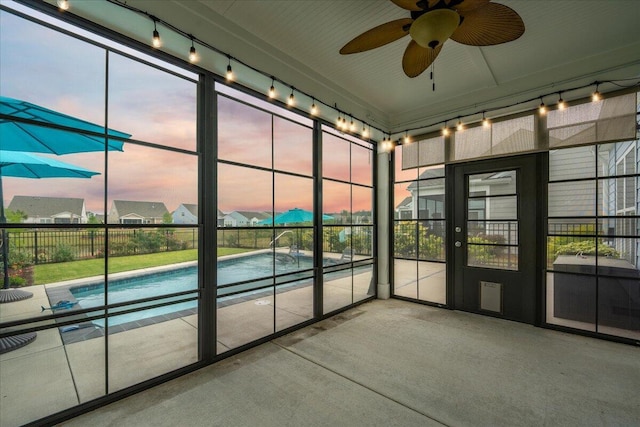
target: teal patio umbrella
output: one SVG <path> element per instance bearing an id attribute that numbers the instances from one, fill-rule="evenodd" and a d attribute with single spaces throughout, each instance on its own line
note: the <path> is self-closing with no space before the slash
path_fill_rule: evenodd
<path id="1" fill-rule="evenodd" d="M 5 215 L 2 177 L 5 176 L 38 179 L 45 178 L 90 178 L 99 173 L 52 159 L 16 151 L 8 151 L 0 150 L 0 223 L 6 223 Z M 2 249 L 3 271 L 4 281 L 3 288 L 0 292 L 0 303 L 12 302 L 30 298 L 32 293 L 16 289 L 8 289 L 9 285 L 8 267 L 9 263 L 8 254 L 8 241 L 5 229 L 3 227 L 1 241 Z M 10 336 L 0 338 L 0 354 L 8 352 L 24 346 L 36 339 L 36 332 L 29 333 Z"/>
<path id="2" fill-rule="evenodd" d="M 0 223 L 6 223 L 6 219 L 4 209 L 4 202 L 2 178 L 7 176 L 14 177 L 38 179 L 45 178 L 89 178 L 99 173 L 53 159 L 16 151 L 8 151 L 0 150 Z M 2 250 L 4 269 L 4 289 L 9 288 L 8 265 L 8 252 L 6 234 L 6 230 L 2 229 Z"/>
<path id="3" fill-rule="evenodd" d="M 24 101 L 6 97 L 0 97 L 0 149 L 7 151 L 33 152 L 54 154 L 58 155 L 105 150 L 105 127 L 95 124 Z M 123 151 L 123 139 L 127 139 L 132 136 L 126 133 L 106 128 L 107 136 L 107 150 Z M 94 134 L 81 133 L 90 132 Z"/>
<path id="4" fill-rule="evenodd" d="M 309 222 L 313 221 L 313 212 L 305 210 L 298 208 L 293 208 L 281 214 L 275 216 L 275 218 L 268 218 L 257 223 L 260 225 L 273 225 L 274 223 L 278 225 L 300 223 Z M 334 218 L 331 216 L 323 214 L 323 220 L 330 220 Z"/>
<path id="5" fill-rule="evenodd" d="M 132 136 L 130 134 L 110 129 L 25 101 L 7 97 L 0 97 L 0 151 L 3 151 L 3 158 L 7 160 L 0 175 L 25 177 L 34 178 L 60 177 L 59 173 L 71 173 L 78 174 L 80 168 L 62 163 L 56 164 L 53 159 L 36 158 L 42 161 L 49 161 L 46 165 L 37 165 L 33 163 L 33 157 L 27 159 L 27 153 L 44 153 L 60 155 L 86 152 L 123 151 L 124 140 Z M 23 157 L 11 160 L 9 152 L 20 152 Z M 25 165 L 29 165 L 37 173 L 31 173 Z M 1 192 L 2 186 L 0 180 L 0 201 L 3 202 Z M 6 218 L 1 214 L 0 221 L 5 222 Z M 75 168 L 76 172 L 70 172 L 69 167 Z M 7 287 L 7 275 L 3 286 Z M 92 134 L 80 132 L 91 132 Z"/>

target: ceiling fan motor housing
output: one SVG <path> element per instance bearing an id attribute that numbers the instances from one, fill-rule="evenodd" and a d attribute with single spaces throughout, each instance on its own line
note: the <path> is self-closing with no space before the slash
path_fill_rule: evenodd
<path id="1" fill-rule="evenodd" d="M 434 49 L 445 42 L 454 32 L 458 27 L 460 23 L 460 15 L 455 11 L 451 9 L 437 9 L 426 12 L 416 19 L 411 26 L 410 31 L 410 35 L 421 47 Z"/>

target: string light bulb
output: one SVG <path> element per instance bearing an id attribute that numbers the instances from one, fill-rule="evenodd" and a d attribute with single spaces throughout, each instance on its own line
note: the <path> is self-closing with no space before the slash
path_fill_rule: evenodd
<path id="1" fill-rule="evenodd" d="M 159 33 L 157 30 L 157 18 L 152 18 L 154 23 L 154 29 L 152 39 L 152 43 L 155 48 L 157 48 L 161 47 L 161 41 Z"/>
<path id="2" fill-rule="evenodd" d="M 192 35 L 191 37 L 191 45 L 189 55 L 189 61 L 193 63 L 198 61 L 198 57 L 194 44 L 194 40 Z"/>
<path id="3" fill-rule="evenodd" d="M 364 138 L 368 138 L 369 134 L 368 129 L 366 127 L 365 123 L 363 123 L 362 136 Z"/>
<path id="4" fill-rule="evenodd" d="M 539 107 L 539 114 L 543 116 L 544 115 L 546 114 L 547 110 L 546 106 L 543 101 L 542 96 L 540 99 L 541 103 Z"/>
<path id="5" fill-rule="evenodd" d="M 442 130 L 442 135 L 446 137 L 447 135 L 448 137 L 450 133 L 449 128 L 448 129 L 446 122 Z"/>
<path id="6" fill-rule="evenodd" d="M 388 139 L 386 135 L 385 136 L 382 142 L 382 150 L 385 152 L 390 152 L 392 144 L 390 138 Z"/>
<path id="7" fill-rule="evenodd" d="M 458 122 L 456 128 L 457 131 L 460 132 L 464 130 L 464 126 L 460 118 L 459 117 Z"/>
<path id="8" fill-rule="evenodd" d="M 287 102 L 289 106 L 294 106 L 295 104 L 294 90 L 292 87 L 292 90 Z"/>
<path id="9" fill-rule="evenodd" d="M 350 130 L 351 132 L 355 132 L 356 130 L 356 126 L 353 120 L 353 117 L 351 117 L 350 126 Z"/>
<path id="10" fill-rule="evenodd" d="M 233 81 L 234 79 L 234 75 L 231 64 L 231 58 L 229 55 L 228 60 L 229 61 L 228 63 L 226 71 L 226 79 L 229 81 Z"/>
<path id="11" fill-rule="evenodd" d="M 276 91 L 274 85 L 274 79 L 272 76 L 272 81 L 271 85 L 269 89 L 268 95 L 271 99 L 275 98 L 276 94 Z"/>
<path id="12" fill-rule="evenodd" d="M 598 81 L 597 83 L 596 81 L 596 88 L 593 94 L 592 95 L 592 100 L 593 102 L 597 102 L 601 100 L 602 98 L 600 92 L 598 91 L 599 85 Z"/>
<path id="13" fill-rule="evenodd" d="M 69 9 L 70 5 L 68 0 L 57 0 L 57 4 L 60 10 L 65 11 Z"/>
<path id="14" fill-rule="evenodd" d="M 490 127 L 490 122 L 488 118 L 486 118 L 485 113 L 483 110 L 483 114 L 482 125 L 485 129 L 486 128 Z"/>
<path id="15" fill-rule="evenodd" d="M 310 114 L 315 116 L 316 115 L 318 114 L 318 107 L 317 107 L 315 102 L 315 98 L 312 98 L 312 104 L 310 110 Z"/>
<path id="16" fill-rule="evenodd" d="M 407 132 L 405 130 L 404 142 L 405 144 L 409 144 L 411 141 L 411 140 Z"/>
<path id="17" fill-rule="evenodd" d="M 559 97 L 558 104 L 557 103 L 558 107 L 559 110 L 563 110 L 566 108 L 566 104 L 562 97 L 562 92 L 560 92 L 558 93 Z"/>

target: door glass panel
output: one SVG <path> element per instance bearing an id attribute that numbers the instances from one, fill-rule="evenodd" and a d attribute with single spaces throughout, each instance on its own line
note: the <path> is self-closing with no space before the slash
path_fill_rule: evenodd
<path id="1" fill-rule="evenodd" d="M 499 195 L 516 194 L 516 171 L 512 170 L 513 171 L 505 171 L 468 175 L 469 189 L 469 197 L 479 192 L 485 192 L 486 195 L 491 196 Z"/>
<path id="2" fill-rule="evenodd" d="M 491 173 L 468 175 L 467 220 L 467 266 L 509 270 L 518 270 L 518 197 L 516 193 L 517 187 L 517 172 L 514 170 Z"/>
<path id="3" fill-rule="evenodd" d="M 468 198 L 468 214 L 467 218 L 470 220 L 517 220 L 517 196 L 500 196 L 496 197 L 484 197 Z"/>

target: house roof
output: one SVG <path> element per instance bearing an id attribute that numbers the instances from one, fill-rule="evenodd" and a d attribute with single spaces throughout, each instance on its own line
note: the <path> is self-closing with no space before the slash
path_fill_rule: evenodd
<path id="1" fill-rule="evenodd" d="M 418 182 L 414 181 L 407 187 L 408 191 L 419 187 L 440 186 L 444 185 L 444 180 L 440 179 L 433 179 L 429 181 L 422 181 Z M 444 170 L 443 168 L 433 168 L 431 169 L 427 169 L 420 174 L 419 179 L 420 180 L 435 178 L 443 178 Z"/>
<path id="2" fill-rule="evenodd" d="M 244 211 L 234 211 L 237 213 L 243 216 L 248 219 L 256 218 L 260 220 L 271 218 L 271 214 L 264 212 Z"/>
<path id="3" fill-rule="evenodd" d="M 403 207 L 405 207 L 411 205 L 412 199 L 412 197 L 407 197 L 401 201 L 396 207 L 396 209 Z"/>
<path id="4" fill-rule="evenodd" d="M 169 212 L 163 202 L 150 202 L 132 201 L 114 200 L 113 204 L 119 216 L 123 216 L 132 214 L 136 214 L 146 218 L 160 218 L 165 214 Z"/>
<path id="5" fill-rule="evenodd" d="M 196 204 L 192 204 L 182 203 L 184 204 L 180 204 L 193 215 L 197 217 L 198 215 L 198 205 Z"/>
<path id="6" fill-rule="evenodd" d="M 74 215 L 81 216 L 83 211 L 84 203 L 84 199 L 78 198 L 63 198 L 49 197 L 27 196 L 19 196 L 14 196 L 7 209 L 13 211 L 21 211 L 32 217 L 51 217 L 64 212 L 68 212 Z"/>

